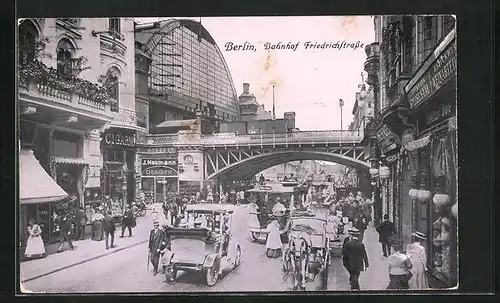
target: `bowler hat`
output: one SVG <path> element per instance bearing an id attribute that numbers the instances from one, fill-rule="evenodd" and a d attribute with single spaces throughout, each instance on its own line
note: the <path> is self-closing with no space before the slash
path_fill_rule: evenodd
<path id="1" fill-rule="evenodd" d="M 427 239 L 426 235 L 423 233 L 418 231 L 414 231 L 411 235 L 416 238 L 420 239 L 425 240 Z"/>
<path id="2" fill-rule="evenodd" d="M 389 219 L 389 215 L 387 214 L 386 214 L 382 217 L 387 220 Z"/>

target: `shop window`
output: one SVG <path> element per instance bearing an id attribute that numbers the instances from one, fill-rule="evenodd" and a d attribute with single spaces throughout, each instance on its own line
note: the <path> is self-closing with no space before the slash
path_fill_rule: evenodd
<path id="1" fill-rule="evenodd" d="M 56 156 L 71 158 L 82 158 L 82 136 L 78 134 L 54 130 L 53 135 L 53 155 Z"/>
<path id="2" fill-rule="evenodd" d="M 71 42 L 68 39 L 64 38 L 58 42 L 57 47 L 57 71 L 60 76 L 65 77 L 70 77 L 73 73 L 74 66 L 73 65 L 73 57 L 75 49 Z"/>
<path id="3" fill-rule="evenodd" d="M 104 161 L 107 162 L 113 162 L 124 163 L 124 151 L 121 149 L 106 148 L 105 150 L 104 148 Z"/>

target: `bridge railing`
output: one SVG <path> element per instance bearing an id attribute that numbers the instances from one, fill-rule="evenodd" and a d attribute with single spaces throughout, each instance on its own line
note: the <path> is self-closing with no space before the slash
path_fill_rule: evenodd
<path id="1" fill-rule="evenodd" d="M 241 145 L 252 144 L 295 144 L 328 143 L 342 143 L 349 144 L 362 142 L 363 136 L 363 130 L 329 130 L 327 131 L 307 131 L 284 133 L 234 134 L 236 133 L 219 133 L 211 135 L 201 135 L 201 144 L 208 145 L 235 144 Z M 156 135 L 148 135 L 138 143 L 147 144 L 172 144 L 178 141 L 178 134 L 158 134 Z"/>
<path id="2" fill-rule="evenodd" d="M 250 144 L 267 144 L 278 143 L 293 144 L 326 143 L 358 143 L 362 141 L 363 137 L 363 132 L 358 130 L 333 130 L 331 131 L 306 131 L 286 133 L 277 133 L 241 134 L 226 133 L 228 134 L 218 134 L 215 136 L 210 135 L 204 136 L 202 138 L 204 144 L 212 145 L 223 144 L 237 144 L 241 145 Z"/>

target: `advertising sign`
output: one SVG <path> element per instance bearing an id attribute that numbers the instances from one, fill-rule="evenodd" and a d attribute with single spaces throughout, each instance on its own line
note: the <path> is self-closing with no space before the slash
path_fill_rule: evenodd
<path id="1" fill-rule="evenodd" d="M 107 146 L 118 147 L 129 147 L 136 148 L 136 137 L 134 132 L 125 130 L 117 129 L 109 130 L 103 134 L 103 138 L 102 142 Z"/>
<path id="2" fill-rule="evenodd" d="M 433 95 L 449 81 L 453 79 L 456 75 L 457 68 L 456 63 L 456 48 L 455 43 L 451 43 L 439 56 L 432 64 L 429 68 L 415 84 L 415 85 L 408 90 L 407 95 L 411 108 L 417 107 L 427 100 Z"/>
<path id="3" fill-rule="evenodd" d="M 170 167 L 164 166 L 154 166 L 142 170 L 142 176 L 148 177 L 159 176 L 177 176 L 177 171 L 174 169 Z"/>

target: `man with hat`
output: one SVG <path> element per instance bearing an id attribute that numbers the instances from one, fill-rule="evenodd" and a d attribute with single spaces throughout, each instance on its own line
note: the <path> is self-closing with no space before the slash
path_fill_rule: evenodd
<path id="1" fill-rule="evenodd" d="M 426 273 L 428 269 L 427 266 L 427 259 L 425 247 L 421 245 L 421 241 L 425 241 L 427 238 L 425 234 L 419 231 L 415 231 L 411 234 L 413 238 L 413 243 L 408 245 L 406 252 L 413 266 L 411 270 L 412 276 L 409 281 L 409 285 L 410 289 L 424 289 L 429 287 L 427 278 Z"/>
<path id="2" fill-rule="evenodd" d="M 343 246 L 342 253 L 343 265 L 348 271 L 350 276 L 349 279 L 351 287 L 351 290 L 360 290 L 359 279 L 360 273 L 369 267 L 368 259 L 365 247 L 363 243 L 358 239 L 360 232 L 357 228 L 353 227 L 349 229 L 349 234 L 350 240 Z"/>
<path id="3" fill-rule="evenodd" d="M 154 228 L 150 232 L 148 247 L 149 258 L 153 266 L 153 275 L 156 275 L 158 272 L 159 259 L 161 254 L 162 248 L 162 243 L 164 242 L 165 234 L 163 230 L 159 228 L 159 221 L 154 221 L 153 224 Z"/>
<path id="4" fill-rule="evenodd" d="M 135 222 L 134 213 L 129 205 L 127 205 L 125 211 L 123 215 L 122 223 L 121 236 L 119 237 L 123 238 L 124 237 L 125 229 L 128 229 L 129 235 L 130 238 L 132 235 L 132 228 L 136 226 L 134 224 Z"/>
<path id="5" fill-rule="evenodd" d="M 389 220 L 389 216 L 390 215 L 386 214 L 383 216 L 384 220 L 376 229 L 376 230 L 379 234 L 379 241 L 382 245 L 383 255 L 384 257 L 388 257 L 391 253 L 391 244 L 390 246 L 391 241 L 397 233 L 395 227 L 394 223 Z"/>

